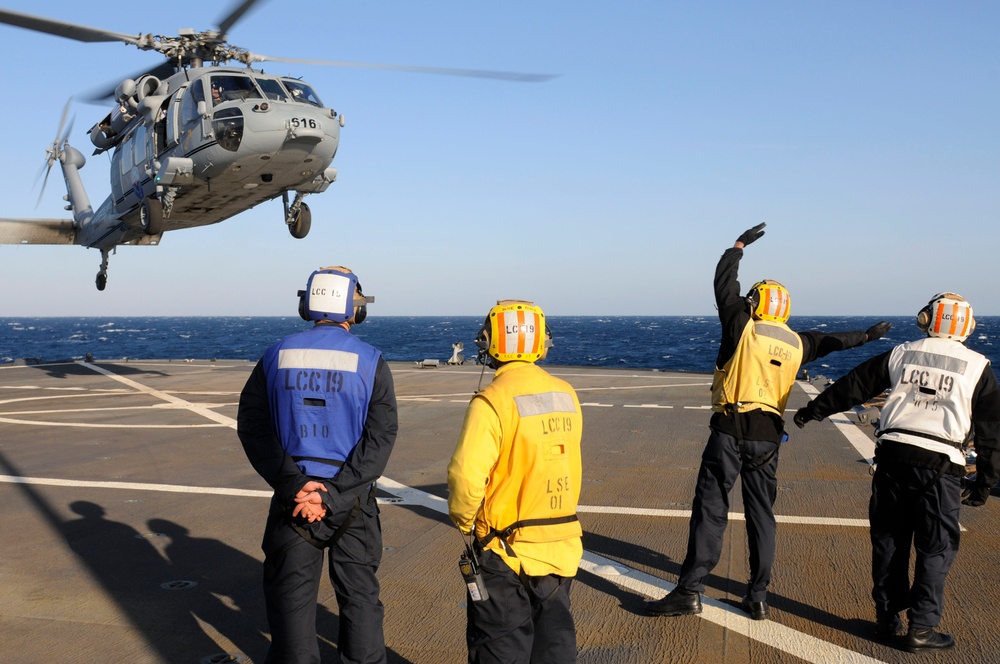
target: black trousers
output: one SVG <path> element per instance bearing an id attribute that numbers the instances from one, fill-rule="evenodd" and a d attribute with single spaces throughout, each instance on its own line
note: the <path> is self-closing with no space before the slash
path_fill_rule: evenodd
<path id="1" fill-rule="evenodd" d="M 869 511 L 872 558 L 873 597 L 878 617 L 908 609 L 910 626 L 935 627 L 940 624 L 943 608 L 945 579 L 957 554 L 960 538 L 959 514 L 961 503 L 961 483 L 959 477 L 941 474 L 935 469 L 917 468 L 903 464 L 879 462 L 873 480 Z M 911 586 L 909 577 L 910 547 L 916 551 L 914 578 Z"/>
<path id="2" fill-rule="evenodd" d="M 339 610 L 338 653 L 343 664 L 384 663 L 386 658 L 383 630 L 384 609 L 379 597 L 380 586 L 376 576 L 382 553 L 382 541 L 377 503 L 368 501 L 367 487 L 361 495 L 362 507 L 338 541 L 326 549 L 319 549 L 305 540 L 287 521 L 288 509 L 272 504 L 265 531 L 262 548 L 265 554 L 263 583 L 267 615 L 273 641 L 264 664 L 320 664 L 316 627 L 318 591 L 323 574 L 324 557 L 328 559 L 329 575 L 334 588 Z M 318 537 L 328 536 L 349 514 L 357 495 L 337 496 L 338 506 L 313 531 Z"/>
<path id="3" fill-rule="evenodd" d="M 497 554 L 487 550 L 480 557 L 482 575 L 490 598 L 482 602 L 473 602 L 467 592 L 467 625 L 468 663 L 473 664 L 570 664 L 577 662 L 575 627 L 570 608 L 570 589 L 572 578 L 556 576 L 528 577 L 526 585 Z"/>
<path id="4" fill-rule="evenodd" d="M 741 482 L 749 547 L 750 578 L 748 582 L 748 594 L 751 601 L 765 601 L 775 555 L 776 524 L 773 512 L 777 486 L 778 442 L 743 440 L 743 454 L 734 436 L 712 431 L 702 456 L 692 508 L 687 551 L 677 583 L 678 588 L 699 593 L 704 592 L 704 580 L 717 564 L 721 555 L 723 537 L 728 521 L 729 493 L 739 475 Z M 769 455 L 770 459 L 755 469 L 751 468 Z"/>

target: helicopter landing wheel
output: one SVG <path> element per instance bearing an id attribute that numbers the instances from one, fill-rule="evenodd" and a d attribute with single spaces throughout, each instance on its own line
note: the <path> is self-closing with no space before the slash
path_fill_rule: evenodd
<path id="1" fill-rule="evenodd" d="M 294 238 L 299 239 L 305 238 L 309 233 L 311 226 L 311 212 L 308 204 L 302 203 L 296 216 L 294 221 L 289 224 L 289 231 Z"/>
<path id="2" fill-rule="evenodd" d="M 163 229 L 163 210 L 160 201 L 152 197 L 147 197 L 140 203 L 139 214 L 140 224 L 144 232 L 148 235 L 156 235 L 162 233 Z"/>
<path id="3" fill-rule="evenodd" d="M 98 272 L 96 279 L 96 286 L 99 291 L 105 290 L 107 282 L 107 274 L 104 272 Z"/>

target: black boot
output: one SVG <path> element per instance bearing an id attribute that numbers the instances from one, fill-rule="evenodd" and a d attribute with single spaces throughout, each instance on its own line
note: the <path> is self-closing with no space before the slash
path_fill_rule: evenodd
<path id="1" fill-rule="evenodd" d="M 651 601 L 646 603 L 646 610 L 648 614 L 656 616 L 671 616 L 701 614 L 702 606 L 699 593 L 676 588 L 659 600 Z"/>
<path id="2" fill-rule="evenodd" d="M 911 625 L 905 638 L 903 648 L 909 652 L 920 652 L 930 650 L 944 650 L 949 649 L 955 646 L 955 641 L 951 635 L 937 632 L 928 627 L 915 627 Z"/>
<path id="3" fill-rule="evenodd" d="M 900 635 L 902 628 L 902 622 L 897 614 L 888 614 L 878 615 L 875 624 L 875 630 L 876 638 L 883 640 L 890 640 Z"/>
<path id="4" fill-rule="evenodd" d="M 744 611 L 754 620 L 766 620 L 769 616 L 769 607 L 766 601 L 759 601 L 755 602 L 750 600 L 748 595 L 743 597 L 740 607 Z"/>

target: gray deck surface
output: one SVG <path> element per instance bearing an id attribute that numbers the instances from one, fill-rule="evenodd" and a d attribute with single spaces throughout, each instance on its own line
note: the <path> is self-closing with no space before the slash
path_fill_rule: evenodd
<path id="1" fill-rule="evenodd" d="M 248 464 L 234 431 L 238 396 L 253 363 L 132 360 L 0 367 L 0 590 L 0 662 L 262 662 L 269 641 L 260 588 L 261 539 L 269 489 Z M 943 628 L 957 637 L 957 650 L 939 655 L 911 655 L 873 641 L 867 506 L 870 489 L 868 466 L 848 436 L 870 442 L 872 431 L 839 417 L 843 431 L 830 421 L 791 430 L 779 466 L 777 558 L 771 588 L 771 620 L 754 623 L 735 607 L 745 590 L 748 563 L 739 487 L 731 493 L 732 513 L 721 562 L 710 577 L 702 616 L 655 618 L 643 616 L 643 603 L 672 589 L 683 556 L 695 476 L 708 430 L 709 375 L 565 367 L 547 367 L 574 385 L 584 405 L 584 478 L 580 510 L 586 554 L 572 592 L 580 662 L 849 662 L 888 661 L 992 662 L 1000 660 L 998 620 L 1000 561 L 999 500 L 978 509 L 962 507 L 962 548 L 949 578 Z M 380 492 L 385 551 L 379 574 L 386 611 L 385 632 L 390 662 L 464 662 L 465 591 L 456 567 L 462 541 L 446 515 L 446 468 L 470 397 L 480 381 L 479 366 L 426 368 L 393 362 L 401 431 Z M 331 586 L 323 584 L 319 624 L 324 661 L 335 661 L 337 609 Z M 807 392 L 795 389 L 788 408 L 802 406 Z"/>

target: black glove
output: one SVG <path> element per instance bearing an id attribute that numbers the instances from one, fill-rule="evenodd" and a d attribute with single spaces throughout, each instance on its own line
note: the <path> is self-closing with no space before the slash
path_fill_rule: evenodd
<path id="1" fill-rule="evenodd" d="M 892 329 L 892 323 L 886 321 L 882 321 L 866 329 L 867 342 L 873 341 L 882 337 Z"/>
<path id="2" fill-rule="evenodd" d="M 737 242 L 741 243 L 746 247 L 764 235 L 764 231 L 762 230 L 766 225 L 766 223 L 762 223 L 750 229 L 749 229 L 739 236 Z"/>
<path id="3" fill-rule="evenodd" d="M 811 421 L 820 419 L 815 416 L 811 409 L 807 406 L 797 410 L 793 418 L 793 422 L 800 428 L 804 428 L 805 424 Z"/>
<path id="4" fill-rule="evenodd" d="M 990 487 L 973 484 L 966 487 L 962 493 L 962 504 L 967 506 L 978 507 L 984 505 L 990 495 L 991 491 Z"/>

